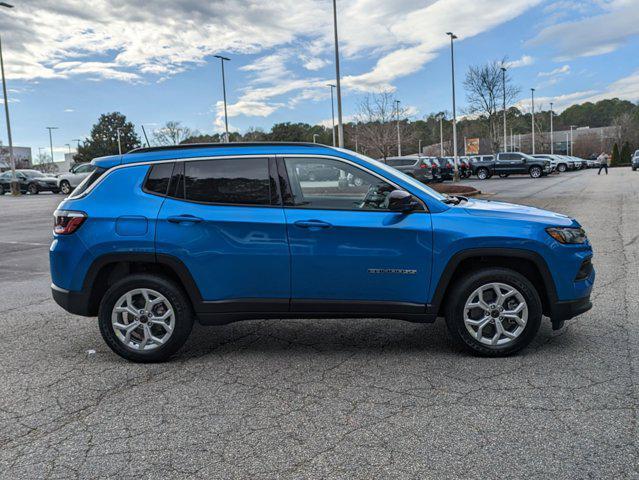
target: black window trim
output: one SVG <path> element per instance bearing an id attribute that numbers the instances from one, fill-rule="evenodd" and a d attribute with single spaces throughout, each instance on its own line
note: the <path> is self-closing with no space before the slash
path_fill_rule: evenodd
<path id="1" fill-rule="evenodd" d="M 284 164 L 285 158 L 308 158 L 325 159 L 341 161 L 361 170 L 382 180 L 388 183 L 397 189 L 410 193 L 417 202 L 422 206 L 422 210 L 415 210 L 410 214 L 421 213 L 430 213 L 426 204 L 423 200 L 387 178 L 354 162 L 344 158 L 335 156 L 316 154 L 276 154 L 278 173 L 281 181 L 287 182 L 279 187 L 282 189 L 282 197 L 288 197 L 293 198 L 287 171 Z M 287 209 L 310 210 L 340 211 L 347 212 L 378 213 L 400 213 L 389 210 L 358 209 L 356 208 L 351 209 L 339 208 L 323 208 L 295 205 L 290 205 L 283 201 L 283 208 Z"/>

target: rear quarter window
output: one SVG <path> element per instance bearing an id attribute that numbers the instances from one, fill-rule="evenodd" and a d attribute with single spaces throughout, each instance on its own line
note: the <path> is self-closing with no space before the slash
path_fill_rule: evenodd
<path id="1" fill-rule="evenodd" d="M 162 163 L 151 166 L 147 175 L 143 188 L 145 192 L 165 196 L 167 193 L 174 167 L 174 162 Z"/>
<path id="2" fill-rule="evenodd" d="M 76 198 L 82 196 L 89 188 L 92 185 L 108 170 L 102 167 L 96 166 L 95 170 L 84 179 L 73 191 L 69 198 Z"/>

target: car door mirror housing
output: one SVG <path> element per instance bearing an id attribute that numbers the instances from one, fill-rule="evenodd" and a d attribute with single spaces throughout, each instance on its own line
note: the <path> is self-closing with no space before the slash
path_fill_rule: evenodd
<path id="1" fill-rule="evenodd" d="M 389 210 L 396 212 L 408 213 L 415 210 L 418 206 L 418 204 L 410 193 L 402 190 L 392 190 L 389 195 Z"/>

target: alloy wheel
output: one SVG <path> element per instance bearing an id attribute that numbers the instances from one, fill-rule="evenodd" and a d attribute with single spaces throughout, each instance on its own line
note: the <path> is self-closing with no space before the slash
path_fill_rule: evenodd
<path id="1" fill-rule="evenodd" d="M 464 323 L 469 334 L 480 343 L 491 346 L 504 346 L 512 343 L 521 335 L 525 328 L 528 320 L 528 306 L 522 294 L 515 288 L 507 284 L 494 282 L 483 285 L 473 291 L 466 301 L 463 314 Z"/>
<path id="2" fill-rule="evenodd" d="M 61 190 L 63 194 L 67 195 L 71 192 L 71 188 L 69 182 L 65 181 L 63 181 L 60 185 Z"/>
<path id="3" fill-rule="evenodd" d="M 113 308 L 111 318 L 112 327 L 118 340 L 127 347 L 134 350 L 145 351 L 153 350 L 165 344 L 170 338 L 175 327 L 175 312 L 173 307 L 165 296 L 156 291 L 145 288 L 139 288 L 127 292 L 118 299 Z"/>

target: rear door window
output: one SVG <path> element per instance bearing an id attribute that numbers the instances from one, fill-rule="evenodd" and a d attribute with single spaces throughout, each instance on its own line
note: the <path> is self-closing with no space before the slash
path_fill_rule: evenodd
<path id="1" fill-rule="evenodd" d="M 183 189 L 185 199 L 198 202 L 216 204 L 249 205 L 271 205 L 271 184 L 267 158 L 236 158 L 234 159 L 218 159 L 184 162 Z"/>

